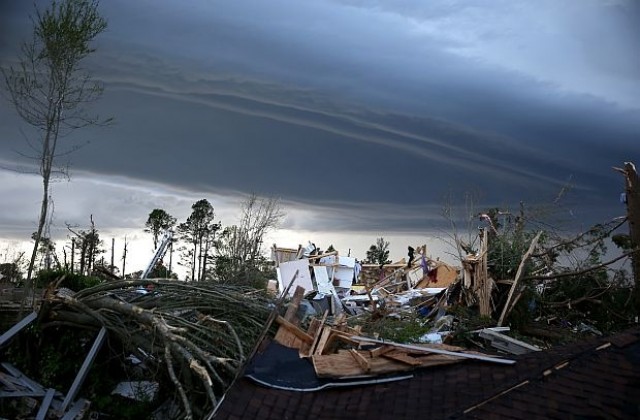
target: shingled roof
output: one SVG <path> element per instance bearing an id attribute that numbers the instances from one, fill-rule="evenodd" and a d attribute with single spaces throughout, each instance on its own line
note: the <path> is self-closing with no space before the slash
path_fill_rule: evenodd
<path id="1" fill-rule="evenodd" d="M 396 382 L 309 392 L 277 390 L 259 385 L 247 378 L 240 378 L 228 392 L 216 413 L 215 419 L 352 419 L 465 418 L 487 419 L 491 418 L 538 419 L 556 418 L 569 419 L 640 419 L 640 328 L 636 327 L 623 333 L 519 356 L 514 365 L 500 365 L 475 361 L 417 370 L 412 378 Z"/>

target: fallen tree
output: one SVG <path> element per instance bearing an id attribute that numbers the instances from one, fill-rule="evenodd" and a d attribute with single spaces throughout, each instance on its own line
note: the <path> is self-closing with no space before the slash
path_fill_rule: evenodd
<path id="1" fill-rule="evenodd" d="M 45 293 L 39 316 L 39 331 L 44 337 L 48 330 L 59 332 L 61 327 L 74 331 L 83 330 L 96 331 L 106 328 L 110 349 L 122 349 L 109 356 L 124 359 L 133 355 L 144 364 L 149 375 L 148 380 L 158 383 L 164 398 L 181 407 L 180 418 L 202 418 L 215 407 L 245 361 L 263 330 L 270 311 L 268 298 L 259 291 L 242 287 L 203 282 L 187 283 L 170 280 L 137 280 L 109 282 L 76 292 L 59 287 L 60 281 L 53 283 Z"/>

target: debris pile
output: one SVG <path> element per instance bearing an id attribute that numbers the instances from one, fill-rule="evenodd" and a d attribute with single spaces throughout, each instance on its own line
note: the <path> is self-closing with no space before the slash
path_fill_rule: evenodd
<path id="1" fill-rule="evenodd" d="M 202 418 L 215 407 L 243 364 L 262 330 L 269 313 L 269 300 L 263 293 L 232 286 L 200 282 L 191 284 L 166 280 L 113 281 L 76 292 L 53 285 L 45 292 L 42 307 L 2 336 L 0 347 L 39 317 L 39 329 L 32 331 L 40 340 L 47 331 L 68 334 L 70 330 L 93 332 L 76 345 L 86 349 L 86 356 L 68 389 L 46 390 L 15 370 L 11 371 L 13 378 L 2 373 L 2 396 L 6 398 L 30 397 L 30 405 L 21 404 L 22 415 L 42 414 L 43 418 L 78 418 L 80 410 L 99 414 L 99 407 L 90 405 L 86 399 L 77 397 L 99 353 L 104 349 L 107 359 L 117 359 L 118 364 L 127 367 L 118 379 L 114 368 L 104 382 L 115 382 L 108 394 L 131 401 L 153 402 L 155 407 L 162 406 L 159 412 L 168 410 L 186 418 Z M 44 365 L 46 360 L 38 360 L 39 365 Z M 6 370 L 10 364 L 2 364 Z"/>
<path id="2" fill-rule="evenodd" d="M 0 407 L 15 417 L 60 418 L 107 415 L 104 401 L 124 401 L 145 404 L 152 418 L 208 418 L 240 373 L 263 385 L 280 389 L 308 391 L 402 380 L 411 377 L 416 369 L 462 363 L 514 364 L 507 356 L 543 351 L 549 342 L 566 339 L 568 334 L 602 335 L 599 327 L 586 316 L 594 317 L 607 299 L 629 300 L 631 287 L 615 285 L 607 280 L 603 262 L 571 272 L 553 264 L 559 252 L 582 243 L 590 246 L 621 225 L 619 220 L 572 241 L 549 243 L 549 237 L 541 232 L 516 235 L 517 243 L 497 236 L 497 222 L 479 230 L 473 246 L 460 246 L 459 268 L 429 256 L 425 245 L 409 248 L 409 258 L 382 264 L 364 263 L 335 251 L 322 252 L 314 246 L 271 249 L 277 275 L 262 291 L 220 283 L 161 280 L 108 281 L 77 291 L 64 288 L 63 278 L 45 289 L 38 309 L 0 336 L 2 351 L 25 334 L 18 349 L 32 361 L 25 368 L 16 362 L 22 356 L 8 350 L 0 361 Z M 72 378 L 46 378 L 46 387 L 31 378 L 45 370 L 50 351 L 55 351 L 55 360 L 73 368 Z M 73 360 L 65 360 L 60 347 L 50 350 L 45 346 L 51 337 L 66 338 L 76 352 Z M 563 281 L 579 274 L 581 282 Z M 627 320 L 627 315 L 613 314 Z"/>

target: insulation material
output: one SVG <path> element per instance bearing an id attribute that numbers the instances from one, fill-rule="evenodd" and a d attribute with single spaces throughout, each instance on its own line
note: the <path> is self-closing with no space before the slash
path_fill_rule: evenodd
<path id="1" fill-rule="evenodd" d="M 326 267 L 322 266 L 314 266 L 313 268 L 318 292 L 325 294 L 333 294 L 333 286 L 329 277 L 328 272 Z"/>

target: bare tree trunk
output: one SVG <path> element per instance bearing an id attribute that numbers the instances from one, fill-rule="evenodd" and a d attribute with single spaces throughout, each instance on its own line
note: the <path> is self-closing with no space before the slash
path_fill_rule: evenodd
<path id="1" fill-rule="evenodd" d="M 125 278 L 126 271 L 125 273 L 126 266 L 127 248 L 127 243 L 126 238 L 125 236 L 125 241 L 123 253 L 123 259 L 122 257 L 123 262 L 122 269 L 122 278 Z"/>
<path id="2" fill-rule="evenodd" d="M 632 245 L 636 250 L 632 256 L 632 271 L 635 285 L 634 290 L 634 300 L 637 312 L 640 313 L 640 220 L 640 186 L 637 172 L 634 164 L 630 162 L 625 162 L 624 173 L 626 180 L 626 200 L 630 237 Z"/>
<path id="3" fill-rule="evenodd" d="M 75 238 L 72 238 L 71 256 L 70 260 L 70 264 L 71 270 L 70 270 L 72 274 L 74 273 L 75 255 Z"/>
<path id="4" fill-rule="evenodd" d="M 192 262 L 191 277 L 191 281 L 195 281 L 196 277 L 195 279 L 196 258 L 197 250 L 197 241 L 194 241 L 193 244 L 194 246 L 193 251 Z"/>
<path id="5" fill-rule="evenodd" d="M 25 296 L 27 300 L 31 296 L 30 306 L 33 308 L 35 304 L 35 288 L 33 276 L 33 272 L 38 249 L 40 244 L 40 241 L 46 220 L 48 207 L 49 181 L 48 173 L 43 174 L 43 195 L 37 233 L 36 232 L 34 245 L 28 269 L 27 277 L 25 285 Z M 25 302 L 24 298 L 21 304 L 20 315 L 21 317 L 25 306 Z"/>
<path id="6" fill-rule="evenodd" d="M 114 262 L 115 244 L 115 238 L 112 238 L 111 257 L 111 258 L 110 272 L 113 274 L 115 270 Z"/>

